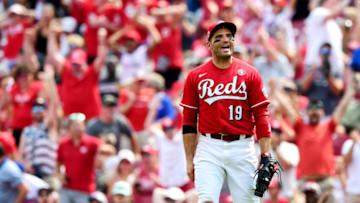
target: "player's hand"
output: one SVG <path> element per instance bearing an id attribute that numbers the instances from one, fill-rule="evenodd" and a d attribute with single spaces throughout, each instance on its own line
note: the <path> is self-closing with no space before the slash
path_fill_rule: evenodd
<path id="1" fill-rule="evenodd" d="M 189 178 L 193 183 L 194 181 L 194 165 L 192 161 L 187 161 L 187 174 Z"/>

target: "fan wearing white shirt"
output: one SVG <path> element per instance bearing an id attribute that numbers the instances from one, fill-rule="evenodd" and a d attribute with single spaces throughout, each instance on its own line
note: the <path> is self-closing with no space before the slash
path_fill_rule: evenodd
<path id="1" fill-rule="evenodd" d="M 140 34 L 137 29 L 133 24 L 129 24 L 124 27 L 118 31 L 111 35 L 108 41 L 112 48 L 120 53 L 120 64 L 122 68 L 120 76 L 120 84 L 125 85 L 131 83 L 134 79 L 147 74 L 153 71 L 153 69 L 150 64 L 149 57 L 148 57 L 153 49 L 161 40 L 161 36 L 154 23 L 149 16 L 140 16 L 134 20 L 137 26 L 145 28 L 150 35 L 150 40 L 143 40 Z M 119 45 L 119 39 L 121 40 Z"/>
<path id="2" fill-rule="evenodd" d="M 346 193 L 346 202 L 349 203 L 360 203 L 360 173 L 359 175 L 360 167 L 360 135 L 359 130 L 353 130 L 350 134 L 351 139 L 349 139 L 343 144 L 342 151 L 342 155 L 343 155 L 346 168 L 347 178 L 347 182 L 345 191 Z"/>
<path id="3" fill-rule="evenodd" d="M 177 129 L 172 119 L 167 118 L 163 118 L 161 122 L 161 129 L 154 131 L 155 141 L 155 145 L 159 152 L 159 177 L 160 185 L 165 188 L 178 187 L 183 190 L 188 201 L 196 197 L 194 186 L 188 177 L 186 171 L 186 161 L 184 149 L 183 144 L 182 133 L 181 129 Z M 165 192 L 165 189 L 157 188 L 154 192 L 153 198 L 154 202 L 158 203 L 162 202 L 161 198 Z"/>

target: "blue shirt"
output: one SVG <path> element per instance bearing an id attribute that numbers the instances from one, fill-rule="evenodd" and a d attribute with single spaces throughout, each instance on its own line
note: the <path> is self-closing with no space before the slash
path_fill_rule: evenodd
<path id="1" fill-rule="evenodd" d="M 19 168 L 15 162 L 9 159 L 5 159 L 4 161 L 0 163 L 0 202 L 13 202 L 16 200 L 18 193 L 17 187 L 22 181 L 22 173 Z"/>
<path id="2" fill-rule="evenodd" d="M 350 65 L 351 68 L 355 71 L 360 71 L 360 48 L 356 50 L 355 50 L 352 57 L 352 61 Z"/>

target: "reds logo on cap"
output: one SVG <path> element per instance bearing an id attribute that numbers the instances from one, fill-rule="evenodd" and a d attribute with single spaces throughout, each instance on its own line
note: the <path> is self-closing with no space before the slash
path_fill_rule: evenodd
<path id="1" fill-rule="evenodd" d="M 212 25 L 208 28 L 207 37 L 208 35 L 208 41 L 210 41 L 210 39 L 215 32 L 220 29 L 224 27 L 229 29 L 232 32 L 233 36 L 234 36 L 237 30 L 236 26 L 235 24 L 231 22 L 220 21 Z"/>

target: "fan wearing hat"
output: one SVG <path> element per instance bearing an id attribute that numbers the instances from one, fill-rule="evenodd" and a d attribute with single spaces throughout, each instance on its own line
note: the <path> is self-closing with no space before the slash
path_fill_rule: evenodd
<path id="1" fill-rule="evenodd" d="M 98 86 L 99 80 L 99 71 L 105 65 L 107 49 L 106 40 L 107 31 L 103 28 L 98 30 L 98 40 L 99 44 L 97 56 L 92 64 L 88 65 L 87 60 L 88 57 L 85 51 L 81 49 L 76 49 L 72 50 L 68 58 L 61 56 L 58 50 L 56 36 L 59 31 L 55 23 L 51 28 L 48 39 L 48 54 L 49 60 L 54 67 L 55 67 L 56 73 L 60 75 L 62 82 L 60 90 L 63 105 L 64 115 L 68 116 L 72 113 L 77 112 L 81 112 L 85 114 L 87 119 L 91 119 L 100 115 L 101 100 L 100 99 Z"/>
<path id="2" fill-rule="evenodd" d="M 354 85 L 350 84 L 340 102 L 335 109 L 331 116 L 325 118 L 324 105 L 321 100 L 315 99 L 310 101 L 307 107 L 306 115 L 301 116 L 293 106 L 285 103 L 282 99 L 278 100 L 281 108 L 292 126 L 295 132 L 297 144 L 300 156 L 300 161 L 298 166 L 300 181 L 299 185 L 303 185 L 307 181 L 312 181 L 320 184 L 322 192 L 328 192 L 330 197 L 328 198 L 334 198 L 333 191 L 333 176 L 335 172 L 333 140 L 332 136 L 336 130 L 336 126 L 340 123 L 344 115 L 346 109 L 355 94 Z"/>
<path id="3" fill-rule="evenodd" d="M 136 77 L 145 75 L 153 71 L 150 69 L 148 64 L 150 55 L 155 46 L 159 43 L 161 39 L 161 35 L 157 29 L 149 16 L 140 16 L 135 18 L 135 22 L 140 26 L 146 29 L 146 31 L 151 35 L 151 40 L 142 43 L 142 39 L 141 35 L 134 25 L 130 24 L 111 35 L 108 41 L 113 48 L 117 52 L 121 52 L 120 63 L 122 66 L 122 72 L 120 82 L 122 85 L 126 85 L 133 81 Z M 121 47 L 126 48 L 121 50 Z"/>
<path id="4" fill-rule="evenodd" d="M 90 135 L 97 137 L 101 139 L 109 144 L 114 146 L 117 150 L 117 151 L 125 146 L 121 141 L 124 137 L 131 143 L 131 148 L 134 152 L 138 153 L 139 149 L 138 148 L 138 144 L 137 140 L 135 136 L 133 136 L 132 130 L 128 123 L 123 120 L 119 119 L 115 116 L 117 109 L 118 102 L 118 98 L 111 94 L 104 94 L 102 97 L 102 111 L 99 118 L 91 119 L 87 125 L 86 132 Z"/>
<path id="5" fill-rule="evenodd" d="M 103 143 L 100 139 L 85 133 L 85 124 L 86 116 L 82 113 L 77 112 L 71 114 L 68 116 L 69 124 L 67 135 L 60 140 L 57 153 L 56 174 L 58 179 L 61 181 L 62 187 L 60 194 L 60 202 L 87 202 L 89 195 L 95 192 L 96 187 L 95 178 L 95 167 L 98 163 L 96 162 L 100 161 L 97 156 Z M 63 173 L 62 167 L 66 168 Z"/>
<path id="6" fill-rule="evenodd" d="M 17 63 L 17 58 L 23 45 L 25 34 L 26 29 L 32 26 L 33 22 L 33 18 L 31 17 L 30 12 L 27 8 L 20 4 L 15 4 L 11 5 L 5 14 L 0 16 L 0 33 L 6 33 L 6 43 L 3 49 L 5 61 L 9 69 L 15 64 Z"/>
<path id="7" fill-rule="evenodd" d="M 235 202 L 260 202 L 260 198 L 254 195 L 254 177 L 258 158 L 254 150 L 254 128 L 256 124 L 256 135 L 260 143 L 261 157 L 262 164 L 270 158 L 270 130 L 268 106 L 270 102 L 263 88 L 263 83 L 259 72 L 253 67 L 244 61 L 233 57 L 234 45 L 234 38 L 237 28 L 234 23 L 221 21 L 209 27 L 207 44 L 212 53 L 212 59 L 192 70 L 189 74 L 185 82 L 182 100 L 180 104 L 183 108 L 183 137 L 187 162 L 187 172 L 190 179 L 195 181 L 195 187 L 199 196 L 199 202 L 218 202 L 222 184 L 225 178 L 228 182 L 232 197 Z M 197 128 L 200 134 L 197 144 Z"/>

